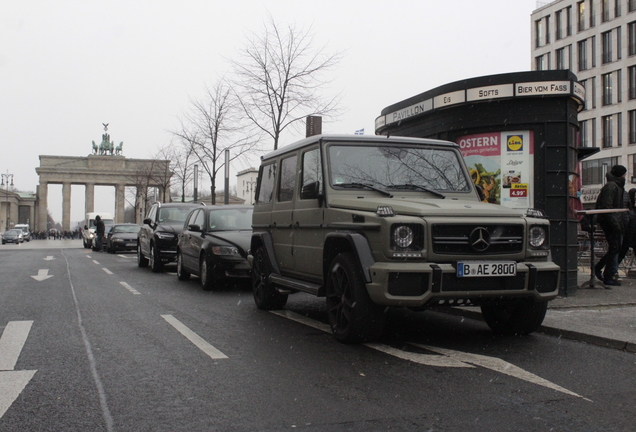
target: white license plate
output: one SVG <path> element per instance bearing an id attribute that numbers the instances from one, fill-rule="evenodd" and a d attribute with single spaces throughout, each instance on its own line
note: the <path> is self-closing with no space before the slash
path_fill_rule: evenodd
<path id="1" fill-rule="evenodd" d="M 131 247 L 136 246 L 136 243 L 127 243 L 126 245 L 127 247 Z"/>
<path id="2" fill-rule="evenodd" d="M 517 267 L 516 263 L 512 261 L 459 261 L 457 264 L 457 277 L 498 277 L 515 276 Z"/>

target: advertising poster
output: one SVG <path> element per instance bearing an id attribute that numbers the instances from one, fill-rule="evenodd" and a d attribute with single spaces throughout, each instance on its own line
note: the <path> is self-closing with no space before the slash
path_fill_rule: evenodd
<path id="1" fill-rule="evenodd" d="M 482 187 L 485 195 L 484 201 L 501 205 L 511 208 L 524 210 L 533 206 L 534 152 L 533 131 L 506 131 L 469 135 L 458 137 L 456 142 L 459 144 L 473 181 Z"/>

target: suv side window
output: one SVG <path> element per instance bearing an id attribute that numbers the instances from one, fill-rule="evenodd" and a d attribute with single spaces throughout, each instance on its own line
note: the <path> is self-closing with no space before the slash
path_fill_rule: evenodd
<path id="1" fill-rule="evenodd" d="M 278 195 L 278 201 L 283 202 L 292 200 L 294 195 L 294 191 L 296 184 L 296 178 L 297 156 L 295 155 L 290 157 L 286 158 L 281 161 L 281 171 Z"/>
<path id="2" fill-rule="evenodd" d="M 276 175 L 276 162 L 270 164 L 261 166 L 261 171 L 259 175 L 259 181 L 260 183 L 258 187 L 256 203 L 267 203 L 272 201 L 274 187 L 274 183 Z"/>
<path id="3" fill-rule="evenodd" d="M 302 183 L 301 188 L 311 183 L 319 182 L 321 194 L 323 189 L 322 173 L 320 152 L 318 148 L 305 152 L 302 157 L 303 162 L 302 171 Z"/>

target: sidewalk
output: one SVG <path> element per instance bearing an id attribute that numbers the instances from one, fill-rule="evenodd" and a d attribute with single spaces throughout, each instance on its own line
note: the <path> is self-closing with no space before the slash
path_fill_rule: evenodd
<path id="1" fill-rule="evenodd" d="M 578 288 L 575 294 L 565 297 L 559 297 L 549 303 L 549 309 L 540 331 L 549 334 L 593 344 L 627 351 L 636 353 L 636 277 L 629 277 L 621 272 L 621 286 L 615 286 L 610 290 L 605 289 L 599 280 L 594 280 L 594 288 L 590 289 L 590 275 L 588 267 L 580 267 L 578 274 Z"/>

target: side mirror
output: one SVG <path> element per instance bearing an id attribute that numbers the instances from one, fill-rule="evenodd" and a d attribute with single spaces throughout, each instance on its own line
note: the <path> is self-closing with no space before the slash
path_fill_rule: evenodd
<path id="1" fill-rule="evenodd" d="M 143 224 L 151 225 L 152 224 L 152 220 L 149 218 L 147 218 L 143 220 Z"/>
<path id="2" fill-rule="evenodd" d="M 202 231 L 200 225 L 196 224 L 191 224 L 187 227 L 189 231 L 197 232 L 201 232 Z"/>
<path id="3" fill-rule="evenodd" d="M 322 197 L 320 193 L 320 182 L 316 181 L 317 182 L 312 182 L 307 184 L 302 187 L 301 192 L 301 199 L 318 199 Z"/>

